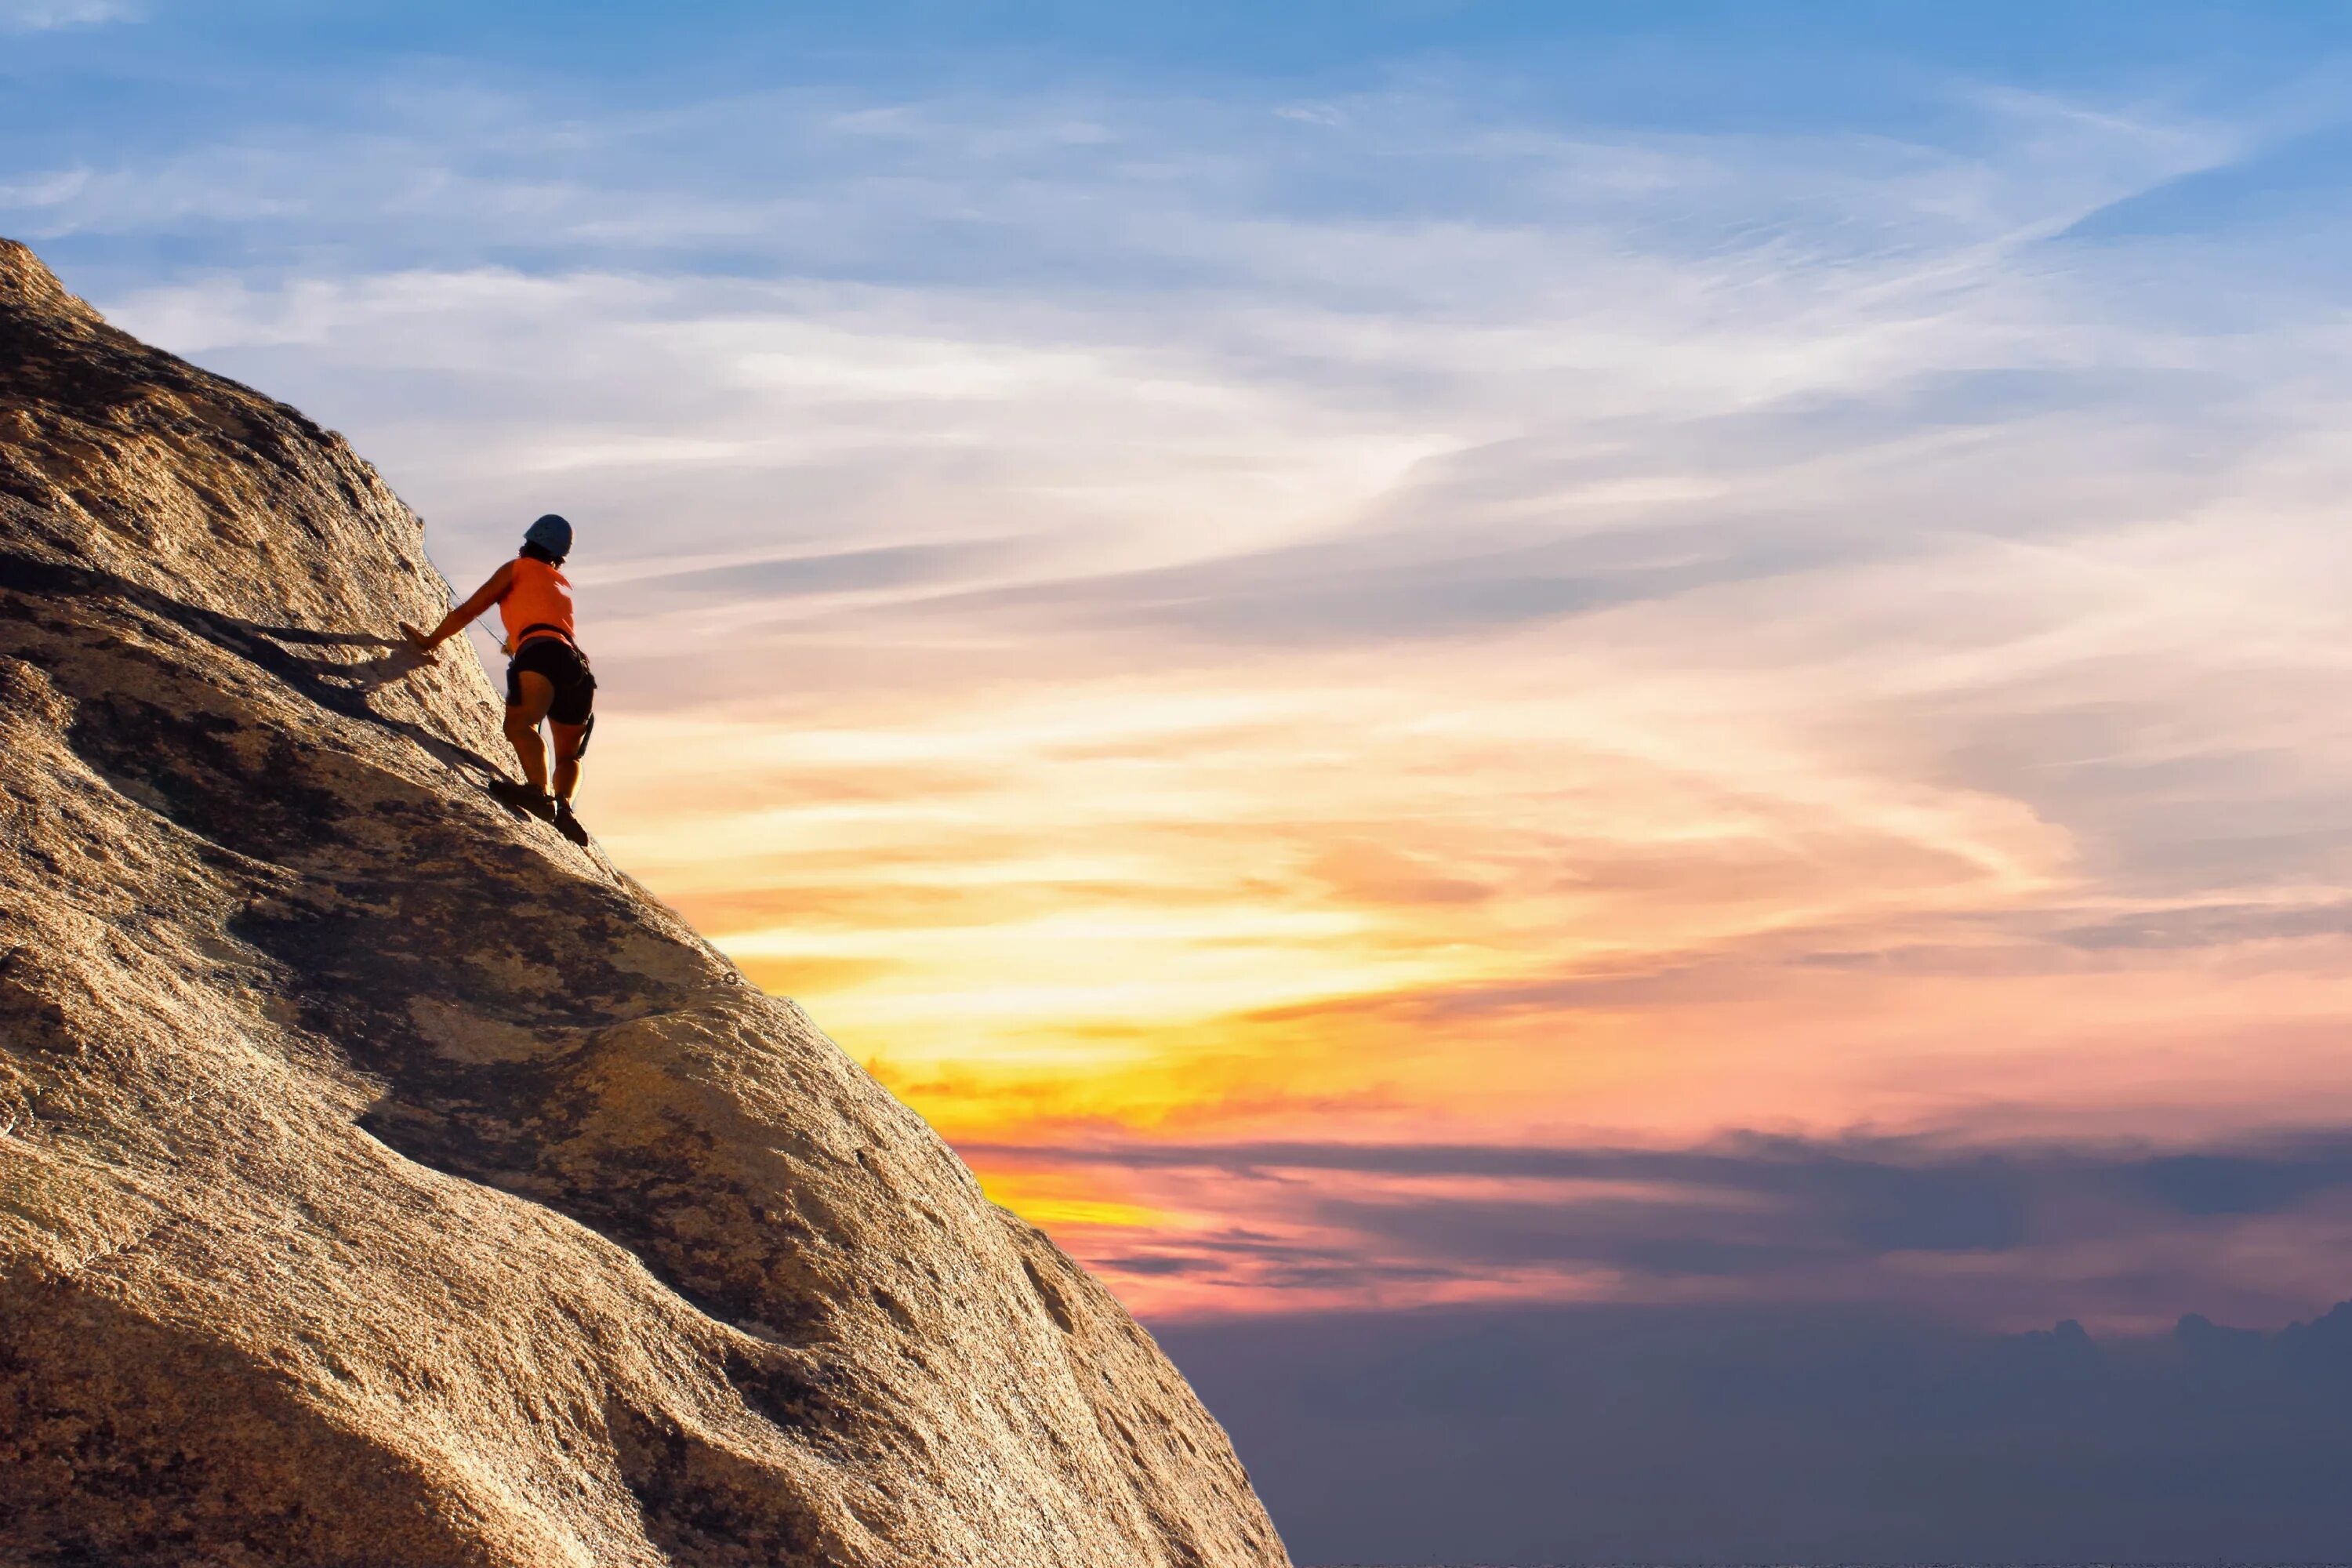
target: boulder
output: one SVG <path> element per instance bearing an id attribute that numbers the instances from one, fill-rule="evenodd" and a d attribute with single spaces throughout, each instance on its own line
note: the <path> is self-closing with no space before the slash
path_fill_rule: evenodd
<path id="1" fill-rule="evenodd" d="M 483 784 L 510 761 L 486 674 L 457 647 L 421 669 L 396 644 L 396 622 L 431 624 L 449 603 L 416 518 L 344 441 L 292 409 L 113 331 L 22 247 L 0 241 L 0 1563 L 419 1568 L 760 1564 L 1219 1568 L 1288 1562 L 1226 1438 L 1144 1331 L 1042 1233 L 989 1202 L 956 1155 L 786 1001 L 767 995 L 606 858 L 490 800 Z"/>

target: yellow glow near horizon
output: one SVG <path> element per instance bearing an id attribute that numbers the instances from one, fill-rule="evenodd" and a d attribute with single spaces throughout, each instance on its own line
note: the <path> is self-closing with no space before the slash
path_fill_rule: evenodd
<path id="1" fill-rule="evenodd" d="M 2132 599 L 2148 591 L 2131 540 L 2111 570 L 2065 555 L 2019 580 L 2010 549 L 1991 545 L 1937 587 L 1963 633 L 1882 623 L 1876 584 L 1822 585 L 1788 616 L 1749 622 L 1706 594 L 1444 643 L 1161 661 L 986 651 L 937 683 L 889 672 L 730 711 L 614 715 L 631 741 L 599 763 L 595 816 L 609 848 L 770 989 L 793 995 L 884 1082 L 975 1157 L 986 1190 L 1101 1267 L 1132 1307 L 1159 1313 L 1496 1300 L 1705 1299 L 1730 1284 L 1646 1277 L 1581 1261 L 1445 1268 L 1378 1231 L 1381 1215 L 1464 1191 L 1319 1169 L 1246 1180 L 1152 1163 L 1056 1165 L 1052 1152 L 1107 1137 L 1159 1145 L 1697 1143 L 1738 1129 L 1822 1136 L 1857 1128 L 1961 1130 L 1993 1138 L 2196 1136 L 2352 1114 L 2352 1091 L 2327 1069 L 2352 999 L 2328 878 L 2182 886 L 2118 876 L 2082 815 L 2045 812 L 2031 776 L 1973 778 L 1922 716 L 2012 700 L 2004 687 L 2055 660 L 2023 706 L 2056 723 L 2155 679 L 2094 652 L 2137 637 L 2184 687 L 2218 680 Z M 2114 765 L 2158 768 L 2204 745 L 2271 744 L 2263 705 L 2246 701 L 2194 743 L 2156 735 Z M 2249 948 L 2160 935 L 2215 910 L 2269 933 Z M 1484 1194 L 1488 1207 L 1601 1202 L 1589 1189 L 1517 1184 Z M 2173 610 L 2229 622 L 2223 595 L 2186 594 Z M 2036 619 L 2017 607 L 2023 582 L 2044 596 Z M 1928 1263 L 1887 1269 L 1935 1288 Z"/>
<path id="2" fill-rule="evenodd" d="M 1629 659 L 1610 683 L 1561 685 L 1576 647 L 1517 641 L 1361 679 L 1299 659 L 1278 679 L 1255 670 L 1000 685 L 989 703 L 927 706 L 903 695 L 873 730 L 629 715 L 633 749 L 604 765 L 611 847 L 767 985 L 791 994 L 952 1137 L 1015 1140 L 1072 1123 L 1241 1131 L 1303 1115 L 1327 1130 L 1439 1129 L 1475 1138 L 1597 1125 L 1693 1131 L 1746 1123 L 1835 1127 L 1871 1118 L 1930 1116 L 1965 1097 L 1933 1061 L 1966 1059 L 1966 1074 L 2037 1072 L 2032 1027 L 1952 1057 L 1941 1040 L 1984 1026 L 2038 984 L 2019 974 L 1990 1014 L 1963 977 L 1901 973 L 1904 952 L 1933 943 L 1945 971 L 2014 945 L 1990 922 L 2096 900 L 2074 871 L 2071 839 L 2012 799 L 1908 775 L 1866 734 L 1823 729 L 1814 710 L 1728 671 L 1646 676 Z M 2056 1012 L 2076 1041 L 2104 1008 L 2143 1021 L 2155 1010 L 2076 977 Z M 660 800 L 675 757 L 690 756 L 723 786 L 688 806 Z M 1512 668 L 1541 655 L 1547 679 L 1488 679 L 1470 702 L 1448 695 L 1485 661 Z M 1789 943 L 1851 949 L 1843 970 L 1779 969 Z M 1878 1072 L 1886 1050 L 1912 1051 L 1899 1084 Z M 2120 991 L 2189 989 L 2136 973 Z M 1878 672 L 1848 669 L 1832 678 L 1865 689 Z M 1903 1015 L 1933 995 L 1939 1023 Z"/>

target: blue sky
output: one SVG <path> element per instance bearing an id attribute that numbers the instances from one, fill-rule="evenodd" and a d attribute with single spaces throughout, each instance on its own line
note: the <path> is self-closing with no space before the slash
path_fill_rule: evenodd
<path id="1" fill-rule="evenodd" d="M 445 130 L 453 161 L 553 179 L 578 174 L 618 148 L 637 169 L 691 189 L 724 190 L 824 165 L 840 151 L 770 137 L 704 142 L 664 134 L 663 120 L 683 104 L 798 92 L 838 105 L 912 100 L 1188 107 L 1210 124 L 1293 99 L 1408 95 L 1449 99 L 1475 123 L 1704 135 L 1861 134 L 1967 148 L 1989 134 L 1970 86 L 2059 94 L 2096 110 L 2219 120 L 2286 140 L 2327 121 L 2343 26 L 2323 6 L 1548 5 L 1310 4 L 1284 6 L 907 5 L 697 7 L 673 19 L 623 6 L 154 5 L 128 0 L 13 0 L 0 16 L 12 42 L 0 114 L 16 167 L 44 171 L 167 158 L 212 142 L 250 148 L 322 135 L 405 140 Z M 1374 216 L 1474 206 L 1478 194 L 1391 153 L 1377 168 L 1325 169 L 1281 186 L 1285 202 Z M 198 209 L 138 236 L 85 225 L 74 238 L 93 261 L 116 246 L 128 262 L 197 264 L 221 237 Z M 341 241 L 375 259 L 482 250 L 474 233 L 404 234 L 389 222 L 362 237 L 299 228 L 278 240 L 303 256 Z M 499 235 L 499 258 L 524 268 L 578 264 L 580 235 Z M 769 245 L 705 248 L 700 264 L 754 273 L 775 256 Z M 247 226 L 237 231 L 240 264 L 267 244 Z M 2234 194 L 2217 190 L 2199 207 L 2226 212 Z"/>

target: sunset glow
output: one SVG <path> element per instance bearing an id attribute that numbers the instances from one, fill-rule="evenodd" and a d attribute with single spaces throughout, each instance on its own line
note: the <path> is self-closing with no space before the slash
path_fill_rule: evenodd
<path id="1" fill-rule="evenodd" d="M 1889 1300 L 1986 1324 L 2152 1324 L 2190 1309 L 2273 1325 L 2336 1300 L 2352 1194 L 2324 1141 L 2352 1114 L 2352 637 L 2343 589 L 2352 376 L 2331 195 L 2283 228 L 2264 193 L 2304 176 L 2311 89 L 2274 82 L 2202 96 L 2084 68 L 2086 85 L 1846 58 L 1836 37 L 1759 73 L 1738 44 L 1664 75 L 1633 36 L 1517 58 L 1504 41 L 1307 79 L 1243 71 L 1193 92 L 1183 53 L 1021 94 L 961 61 L 939 79 L 648 88 L 593 117 L 531 79 L 458 79 L 433 58 L 390 65 L 341 128 L 297 136 L 247 123 L 101 161 L 37 148 L 0 209 L 128 330 L 289 398 L 348 434 L 425 518 L 436 562 L 469 589 L 542 510 L 573 518 L 582 626 L 603 686 L 582 811 L 608 854 L 931 1120 L 1001 1201 L 1047 1226 L 1150 1318 L 1443 1301 Z M 183 209 L 184 248 L 155 262 L 122 213 Z M 205 248 L 216 213 L 239 215 L 236 255 Z M 1720 113 L 1691 79 L 1738 86 Z"/>

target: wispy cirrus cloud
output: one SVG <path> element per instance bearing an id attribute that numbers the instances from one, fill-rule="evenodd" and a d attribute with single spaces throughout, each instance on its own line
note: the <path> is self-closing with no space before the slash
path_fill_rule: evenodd
<path id="1" fill-rule="evenodd" d="M 126 0 L 0 0 L 0 33 L 26 34 L 98 26 L 138 20 L 142 16 L 142 9 Z"/>
<path id="2" fill-rule="evenodd" d="M 1297 105 L 1072 91 L 1049 99 L 776 90 L 582 115 L 530 96 L 394 79 L 325 132 L 255 125 L 170 153 L 0 169 L 8 211 L 66 245 L 167 230 L 189 247 L 179 272 L 90 289 L 123 324 L 294 400 L 352 434 L 422 510 L 454 576 L 487 572 L 521 520 L 554 506 L 583 525 L 580 578 L 612 711 L 596 770 L 597 827 L 619 857 L 975 1148 L 1104 1122 L 1188 1142 L 1308 1124 L 1331 1140 L 1702 1139 L 1727 1127 L 1974 1126 L 2213 1140 L 2352 1113 L 2326 1066 L 2352 1009 L 2342 973 L 2352 732 L 2332 716 L 2349 660 L 2332 578 L 2347 338 L 2326 286 L 2254 236 L 2144 232 L 2134 204 L 2266 156 L 2277 133 L 2244 118 L 2011 91 L 1947 90 L 1932 129 L 1663 132 L 1498 113 L 1438 75 Z M 1455 1289 L 1485 1267 L 1570 1294 L 1640 1266 L 1634 1238 L 1514 1194 L 1359 1204 L 1258 1226 L 1245 1199 L 1111 1192 L 1103 1167 L 992 1173 L 1024 1208 L 1134 1229 L 1224 1223 L 1237 1275 L 1314 1299 Z M 1756 1241 L 1729 1210 L 1660 1246 L 1647 1272 L 1768 1288 L 1817 1265 L 1866 1295 L 1884 1265 L 1794 1221 Z M 1129 1280 L 1198 1281 L 1227 1255 L 1118 1243 Z M 2083 1238 L 1990 1253 L 2074 1289 Z M 2149 1310 L 2211 1276 L 2146 1271 Z M 2004 1275 L 1984 1310 L 2043 1299 Z"/>

